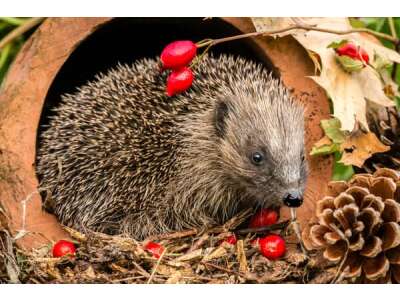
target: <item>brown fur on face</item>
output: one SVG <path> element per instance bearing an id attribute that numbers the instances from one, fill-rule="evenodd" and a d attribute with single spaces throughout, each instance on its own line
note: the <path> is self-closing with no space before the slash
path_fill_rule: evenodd
<path id="1" fill-rule="evenodd" d="M 172 98 L 165 96 L 166 73 L 160 75 L 156 60 L 142 60 L 131 66 L 120 66 L 79 89 L 74 95 L 65 95 L 47 130 L 43 132 L 38 155 L 38 173 L 41 178 L 41 185 L 50 190 L 55 201 L 55 213 L 64 224 L 80 229 L 85 228 L 114 233 L 127 232 L 136 238 L 142 238 L 146 235 L 222 222 L 244 207 L 280 205 L 284 194 L 293 189 L 303 193 L 306 175 L 306 167 L 304 159 L 303 109 L 296 105 L 283 85 L 260 66 L 240 58 L 223 55 L 217 58 L 205 57 L 194 71 L 195 79 L 191 90 Z M 260 165 L 254 165 L 251 158 L 254 152 L 262 153 L 264 158 Z M 60 174 L 59 161 L 62 165 Z"/>

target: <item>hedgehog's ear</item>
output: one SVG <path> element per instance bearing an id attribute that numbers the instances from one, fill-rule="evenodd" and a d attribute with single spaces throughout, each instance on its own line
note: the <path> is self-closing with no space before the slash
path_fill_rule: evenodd
<path id="1" fill-rule="evenodd" d="M 226 101 L 224 100 L 218 100 L 216 104 L 214 115 L 214 121 L 216 132 L 218 137 L 223 137 L 225 133 L 226 119 L 228 112 L 229 109 Z"/>

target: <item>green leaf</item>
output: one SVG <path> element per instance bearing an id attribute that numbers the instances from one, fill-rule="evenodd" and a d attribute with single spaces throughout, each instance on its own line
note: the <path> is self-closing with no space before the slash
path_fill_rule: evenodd
<path id="1" fill-rule="evenodd" d="M 376 24 L 375 29 L 377 31 L 382 32 L 384 31 L 384 27 L 387 20 L 387 18 L 378 18 L 378 20 Z"/>
<path id="2" fill-rule="evenodd" d="M 358 18 L 354 18 L 350 17 L 349 19 L 350 23 L 353 28 L 365 28 L 366 26 L 366 25 L 362 20 Z"/>
<path id="3" fill-rule="evenodd" d="M 339 119 L 335 118 L 325 120 L 321 120 L 321 126 L 323 129 L 326 135 L 327 136 L 331 139 L 333 143 L 340 144 L 345 141 L 345 136 L 344 134 L 341 130 L 341 124 Z"/>
<path id="4" fill-rule="evenodd" d="M 389 69 L 393 64 L 393 62 L 389 60 L 384 58 L 376 53 L 375 52 L 373 62 L 372 60 L 371 64 L 374 68 L 378 70 L 385 69 Z"/>
<path id="5" fill-rule="evenodd" d="M 350 179 L 354 174 L 354 171 L 353 166 L 350 165 L 348 166 L 341 163 L 338 161 L 341 159 L 341 155 L 338 151 L 335 154 L 335 159 L 333 171 L 332 180 L 339 181 L 343 180 L 346 181 Z"/>
<path id="6" fill-rule="evenodd" d="M 327 48 L 331 48 L 336 49 L 346 44 L 347 42 L 348 44 L 348 40 L 342 40 L 338 42 L 333 42 L 327 46 Z"/>
<path id="7" fill-rule="evenodd" d="M 11 43 L 7 43 L 1 51 L 0 49 L 0 69 L 3 68 L 3 67 L 5 64 L 9 55 L 10 51 L 12 47 L 12 45 Z"/>
<path id="8" fill-rule="evenodd" d="M 393 18 L 394 20 L 396 30 L 397 36 L 400 37 L 400 17 L 395 17 Z"/>
<path id="9" fill-rule="evenodd" d="M 0 20 L 5 22 L 11 25 L 16 26 L 22 25 L 22 24 L 26 22 L 26 19 L 19 18 L 15 17 L 0 17 Z"/>
<path id="10" fill-rule="evenodd" d="M 337 144 L 333 143 L 329 145 L 323 145 L 319 147 L 313 147 L 310 153 L 310 155 L 326 155 L 334 153 L 340 150 L 340 146 Z"/>
<path id="11" fill-rule="evenodd" d="M 396 96 L 395 97 L 394 101 L 395 100 L 396 107 L 399 112 L 400 110 L 400 97 Z"/>
<path id="12" fill-rule="evenodd" d="M 381 32 L 385 24 L 386 20 L 386 18 L 384 17 L 378 17 L 380 18 L 374 17 L 364 17 L 359 19 L 366 25 L 366 27 L 376 31 L 380 31 Z"/>

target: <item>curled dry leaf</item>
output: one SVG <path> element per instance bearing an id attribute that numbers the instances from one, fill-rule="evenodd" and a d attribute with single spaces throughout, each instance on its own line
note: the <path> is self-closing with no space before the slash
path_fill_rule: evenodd
<path id="1" fill-rule="evenodd" d="M 390 146 L 383 145 L 373 132 L 363 133 L 357 132 L 357 134 L 352 135 L 347 138 L 341 145 L 341 149 L 343 152 L 340 162 L 346 165 L 354 165 L 361 168 L 364 163 L 364 161 L 370 157 L 375 153 L 385 152 L 390 150 Z"/>
<path id="2" fill-rule="evenodd" d="M 345 39 L 365 49 L 369 57 L 375 57 L 376 54 L 385 60 L 400 63 L 400 55 L 394 51 L 383 46 L 377 43 L 364 34 L 356 33 L 341 35 L 330 33 L 314 31 L 308 31 L 301 29 L 296 29 L 276 35 L 281 36 L 290 34 L 310 53 L 318 54 L 321 62 L 321 71 L 319 76 L 311 76 L 311 78 L 324 88 L 332 100 L 334 111 L 334 116 L 340 120 L 342 126 L 342 130 L 351 132 L 354 128 L 357 120 L 366 130 L 368 127 L 366 116 L 366 100 L 371 101 L 383 106 L 393 106 L 394 102 L 384 93 L 384 86 L 381 76 L 374 68 L 369 65 L 365 67 L 362 71 L 355 73 L 346 73 L 336 61 L 334 50 L 327 47 L 333 42 L 337 42 Z M 348 30 L 352 28 L 347 18 L 252 18 L 257 31 L 263 31 L 279 29 L 294 25 L 303 24 L 319 28 L 337 30 Z M 315 63 L 315 56 L 313 60 Z"/>

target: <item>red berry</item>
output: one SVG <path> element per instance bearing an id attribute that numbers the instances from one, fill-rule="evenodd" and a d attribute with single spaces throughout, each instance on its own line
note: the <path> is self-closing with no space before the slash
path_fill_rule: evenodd
<path id="1" fill-rule="evenodd" d="M 194 76 L 190 68 L 185 67 L 181 68 L 181 69 L 172 71 L 167 80 L 167 94 L 168 96 L 172 96 L 176 94 L 181 93 L 185 91 L 189 88 L 191 87 L 194 77 Z"/>
<path id="2" fill-rule="evenodd" d="M 267 236 L 259 239 L 259 245 L 262 255 L 269 259 L 274 260 L 279 258 L 283 256 L 286 250 L 286 248 L 285 241 L 278 235 L 269 235 Z"/>
<path id="3" fill-rule="evenodd" d="M 364 61 L 367 65 L 369 62 L 369 56 L 367 52 L 363 49 L 351 43 L 347 43 L 343 45 L 336 49 L 336 51 L 341 57 L 342 55 L 350 57 L 357 60 Z"/>
<path id="4" fill-rule="evenodd" d="M 360 54 L 363 61 L 367 64 L 369 63 L 369 56 L 368 54 L 364 49 L 360 48 Z"/>
<path id="5" fill-rule="evenodd" d="M 161 54 L 161 59 L 164 69 L 177 69 L 188 65 L 192 60 L 195 56 L 197 51 L 197 46 L 191 41 L 186 40 L 184 41 L 176 41 L 169 44 L 164 48 Z"/>
<path id="6" fill-rule="evenodd" d="M 249 227 L 251 228 L 255 228 L 262 227 L 274 224 L 277 222 L 278 218 L 278 214 L 275 210 L 269 209 L 264 209 L 266 208 L 262 209 L 253 216 L 250 221 Z"/>
<path id="7" fill-rule="evenodd" d="M 347 43 L 343 45 L 336 49 L 336 51 L 338 54 L 339 55 L 343 55 L 348 56 L 352 58 L 358 58 L 358 50 L 356 46 L 354 44 L 350 43 Z"/>
<path id="8" fill-rule="evenodd" d="M 145 246 L 145 248 L 148 252 L 152 253 L 155 258 L 159 258 L 164 251 L 164 247 L 161 245 L 157 243 L 149 241 Z"/>
<path id="9" fill-rule="evenodd" d="M 235 245 L 237 243 L 237 239 L 235 234 L 233 234 L 229 236 L 224 239 L 223 242 L 226 242 L 230 244 Z"/>
<path id="10" fill-rule="evenodd" d="M 64 240 L 60 240 L 55 244 L 54 245 L 52 250 L 53 256 L 54 257 L 60 257 L 64 256 L 68 254 L 71 255 L 75 255 L 76 250 L 75 246 L 72 242 Z"/>

